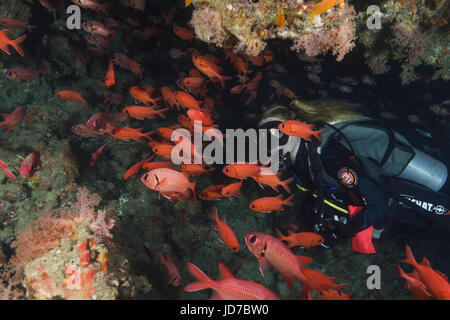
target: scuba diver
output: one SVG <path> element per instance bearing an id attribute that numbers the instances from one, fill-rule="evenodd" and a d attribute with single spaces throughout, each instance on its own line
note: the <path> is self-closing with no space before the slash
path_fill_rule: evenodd
<path id="1" fill-rule="evenodd" d="M 375 253 L 371 238 L 380 238 L 382 232 L 393 220 L 425 228 L 441 227 L 450 230 L 449 202 L 447 176 L 447 168 L 444 164 L 415 148 L 402 136 L 381 122 L 362 115 L 353 110 L 357 106 L 344 101 L 334 100 L 303 101 L 295 99 L 288 107 L 276 106 L 266 111 L 259 125 L 259 129 L 267 129 L 279 139 L 279 148 L 271 152 L 280 152 L 280 170 L 287 170 L 295 177 L 298 189 L 306 193 L 302 210 L 299 210 L 299 218 L 309 223 L 312 229 L 323 236 L 325 240 L 322 246 L 328 248 L 343 238 L 352 238 L 352 250 L 361 253 Z M 315 125 L 315 130 L 327 130 L 320 135 L 321 141 L 312 136 L 312 141 L 293 136 L 288 136 L 277 130 L 280 123 L 289 120 L 296 120 Z"/>

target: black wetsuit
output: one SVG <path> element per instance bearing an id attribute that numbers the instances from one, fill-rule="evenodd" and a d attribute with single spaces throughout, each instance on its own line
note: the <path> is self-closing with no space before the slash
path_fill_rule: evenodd
<path id="1" fill-rule="evenodd" d="M 318 196 L 314 201 L 315 210 L 322 210 L 330 222 L 337 221 L 333 216 L 345 216 L 342 212 L 318 200 L 322 198 L 346 210 L 348 205 L 363 206 L 365 210 L 362 210 L 351 219 L 346 215 L 345 223 L 332 223 L 341 236 L 349 237 L 383 220 L 389 210 L 387 200 L 372 180 L 366 176 L 364 171 L 358 160 L 337 140 L 327 143 L 325 149 L 316 152 L 319 141 L 309 142 L 302 140 L 293 167 L 293 172 L 305 188 L 315 191 Z"/>

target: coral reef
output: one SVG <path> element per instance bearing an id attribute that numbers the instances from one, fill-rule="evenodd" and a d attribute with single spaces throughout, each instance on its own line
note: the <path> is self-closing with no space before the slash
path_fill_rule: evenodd
<path id="1" fill-rule="evenodd" d="M 324 54 L 330 50 L 336 55 L 338 61 L 342 60 L 345 54 L 353 48 L 355 38 L 354 11 L 352 5 L 347 5 L 343 9 L 332 7 L 323 18 L 319 14 L 312 20 L 310 14 L 312 5 L 301 1 L 257 1 L 259 2 L 230 0 L 224 1 L 208 1 L 200 0 L 192 2 L 195 7 L 191 22 L 198 38 L 206 42 L 225 48 L 232 48 L 237 52 L 241 52 L 251 56 L 257 56 L 264 50 L 267 40 L 277 38 L 294 40 L 294 45 L 292 49 L 298 51 L 305 51 L 307 55 Z M 277 25 L 277 17 L 282 14 L 284 18 L 282 25 Z"/>
<path id="2" fill-rule="evenodd" d="M 30 299 L 49 299 L 62 298 L 67 300 L 80 299 L 116 299 L 120 293 L 120 288 L 124 286 L 128 287 L 125 291 L 131 294 L 130 289 L 133 285 L 133 277 L 127 273 L 127 260 L 123 255 L 119 254 L 112 240 L 113 236 L 110 231 L 116 222 L 113 218 L 115 211 L 95 210 L 100 201 L 100 196 L 90 193 L 86 188 L 81 188 L 78 193 L 78 201 L 69 208 L 46 212 L 31 224 L 19 232 L 11 246 L 15 250 L 15 254 L 7 264 L 3 266 L 3 271 L 0 275 L 0 287 L 3 299 L 14 299 L 26 297 Z M 146 286 L 146 290 L 151 290 L 151 286 L 146 282 L 141 282 L 134 289 Z"/>

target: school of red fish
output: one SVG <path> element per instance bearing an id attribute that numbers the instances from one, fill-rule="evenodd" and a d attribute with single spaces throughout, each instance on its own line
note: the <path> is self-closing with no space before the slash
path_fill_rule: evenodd
<path id="1" fill-rule="evenodd" d="M 216 167 L 205 163 L 193 146 L 192 138 L 195 129 L 204 132 L 209 129 L 218 128 L 215 108 L 224 105 L 220 93 L 212 96 L 211 92 L 227 91 L 234 95 L 246 95 L 245 106 L 257 98 L 257 89 L 262 78 L 272 78 L 281 67 L 274 62 L 274 53 L 268 48 L 259 56 L 253 57 L 237 54 L 227 49 L 223 50 L 225 59 L 190 48 L 186 50 L 172 48 L 169 53 L 171 59 L 185 59 L 190 69 L 188 76 L 180 79 L 174 84 L 156 88 L 152 85 L 139 83 L 145 70 L 139 63 L 120 52 L 109 52 L 109 43 L 121 25 L 108 16 L 108 6 L 97 0 L 72 0 L 73 3 L 85 9 L 95 11 L 99 20 L 83 22 L 82 27 L 86 41 L 98 50 L 106 51 L 110 58 L 105 65 L 103 84 L 109 94 L 105 98 L 105 105 L 121 104 L 122 98 L 112 91 L 119 81 L 115 68 L 120 67 L 128 70 L 136 75 L 136 84 L 128 90 L 136 105 L 125 106 L 119 111 L 111 114 L 111 108 L 93 113 L 85 123 L 72 125 L 72 133 L 88 138 L 108 140 L 92 153 L 91 166 L 97 166 L 105 149 L 120 141 L 139 141 L 149 145 L 149 155 L 124 169 L 124 179 L 138 178 L 149 189 L 172 202 L 188 199 L 212 201 L 227 198 L 239 197 L 244 180 L 251 178 L 262 187 L 269 186 L 277 195 L 256 199 L 249 203 L 249 208 L 257 214 L 284 210 L 284 206 L 293 206 L 290 184 L 294 178 L 281 181 L 281 173 L 263 174 L 268 164 L 252 163 L 232 163 L 224 166 L 221 173 L 226 183 L 209 186 L 200 192 L 196 191 L 196 184 L 201 175 L 208 175 L 216 171 Z M 290 230 L 286 236 L 276 229 L 277 237 L 249 229 L 244 238 L 246 246 L 259 262 L 259 269 L 263 276 L 268 265 L 279 271 L 290 287 L 296 279 L 302 282 L 302 299 L 312 299 L 312 291 L 323 299 L 338 300 L 352 299 L 350 295 L 340 291 L 347 284 L 335 284 L 337 279 L 307 267 L 313 258 L 294 254 L 291 248 L 298 246 L 308 249 L 321 244 L 324 240 L 320 235 L 309 232 L 294 232 Z M 185 286 L 184 291 L 191 292 L 210 288 L 215 292 L 211 299 L 279 299 L 278 295 L 258 283 L 235 278 L 223 264 L 219 262 L 220 280 L 212 280 L 195 265 L 188 263 L 186 268 L 198 281 Z M 432 268 L 426 259 L 419 265 L 414 259 L 408 247 L 406 262 L 414 267 L 414 272 L 407 274 L 399 267 L 400 276 L 406 280 L 406 286 L 416 299 L 450 299 L 450 286 L 448 280 Z M 191 27 L 174 25 L 174 11 L 162 11 L 163 27 L 150 26 L 141 30 L 141 36 L 149 38 L 158 36 L 163 28 L 171 28 L 175 36 L 190 43 L 197 40 Z M 214 212 L 209 215 L 214 222 L 212 226 L 219 234 L 219 239 L 234 253 L 241 251 L 240 243 L 231 226 L 225 220 L 224 213 L 219 213 L 214 206 Z M 292 120 L 280 124 L 279 129 L 285 134 L 310 140 L 312 136 L 320 140 L 321 131 L 314 131 L 313 126 Z M 168 111 L 177 114 L 177 123 L 151 131 L 122 125 L 125 121 L 137 124 L 144 119 L 166 119 Z M 31 178 L 42 166 L 40 150 L 38 145 L 35 150 L 19 163 L 19 173 L 24 178 Z M 169 284 L 179 287 L 183 281 L 177 266 L 168 252 L 166 259 L 158 250 L 157 255 L 160 263 L 166 268 Z M 20 46 L 27 36 L 22 36 L 14 40 L 8 38 L 9 29 L 0 30 L 0 49 L 11 56 L 10 46 L 22 56 L 27 56 Z M 175 166 L 172 161 L 173 150 L 181 144 L 192 145 L 190 159 L 200 156 L 200 164 L 186 163 Z M 31 67 L 10 69 L 4 74 L 9 80 L 32 81 L 39 78 L 42 70 L 34 71 Z M 0 125 L 7 127 L 9 133 L 24 120 L 26 109 L 23 105 L 8 113 L 0 113 L 4 118 Z M 88 105 L 81 92 L 68 88 L 55 93 L 56 97 L 78 105 Z M 0 18 L 0 24 L 5 27 L 25 29 L 32 32 L 35 27 L 14 19 Z M 290 99 L 296 98 L 295 93 L 274 80 L 270 81 L 278 96 L 283 95 Z M 175 141 L 171 140 L 174 130 L 184 128 L 190 132 L 191 136 L 181 136 Z M 11 180 L 16 181 L 16 177 L 6 163 L 0 160 L 0 167 Z M 223 75 L 223 63 L 229 63 L 236 71 L 236 75 Z M 129 6 L 144 11 L 145 1 L 128 1 Z M 40 4 L 50 9 L 59 9 L 54 1 L 39 0 Z M 227 90 L 228 83 L 237 80 L 238 84 Z M 54 38 L 55 42 L 65 45 L 65 39 Z M 226 136 L 216 134 L 215 139 L 226 140 Z M 195 121 L 201 121 L 201 127 L 193 126 Z M 257 67 L 262 71 L 252 70 L 252 66 Z"/>

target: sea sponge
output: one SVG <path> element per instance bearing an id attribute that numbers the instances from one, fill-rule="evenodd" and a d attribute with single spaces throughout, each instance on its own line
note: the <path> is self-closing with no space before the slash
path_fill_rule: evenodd
<path id="1" fill-rule="evenodd" d="M 226 32 L 222 25 L 220 14 L 219 12 L 209 7 L 205 7 L 207 8 L 198 9 L 194 11 L 192 16 L 191 23 L 194 27 L 194 30 L 197 37 L 203 41 L 208 43 L 212 43 L 220 47 L 221 47 L 224 41 L 226 36 Z"/>

